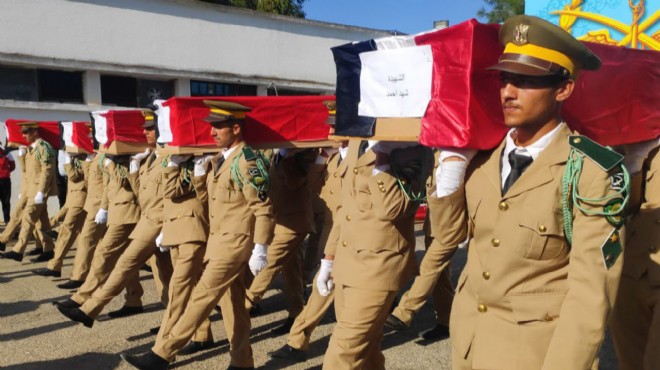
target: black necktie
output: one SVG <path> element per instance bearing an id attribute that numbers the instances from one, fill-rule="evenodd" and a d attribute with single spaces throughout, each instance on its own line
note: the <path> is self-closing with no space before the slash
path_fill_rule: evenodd
<path id="1" fill-rule="evenodd" d="M 215 168 L 215 173 L 213 174 L 217 174 L 219 171 L 225 160 L 225 159 L 224 155 L 221 155 L 217 162 L 217 164 Z"/>
<path id="2" fill-rule="evenodd" d="M 369 144 L 367 140 L 362 140 L 360 143 L 360 145 L 358 151 L 358 158 L 362 156 L 366 151 L 367 148 Z"/>
<path id="3" fill-rule="evenodd" d="M 505 181 L 502 191 L 502 194 L 506 194 L 509 189 L 513 185 L 526 169 L 533 161 L 532 157 L 527 155 L 517 154 L 515 149 L 509 153 L 508 158 L 511 170 Z"/>

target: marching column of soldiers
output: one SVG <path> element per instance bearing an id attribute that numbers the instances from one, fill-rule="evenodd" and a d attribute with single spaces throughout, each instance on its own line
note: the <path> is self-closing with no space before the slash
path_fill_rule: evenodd
<path id="1" fill-rule="evenodd" d="M 66 318 L 91 328 L 104 307 L 125 289 L 125 305 L 108 315 L 121 318 L 143 312 L 139 271 L 146 263 L 151 267 L 165 311 L 152 349 L 140 354 L 121 354 L 122 358 L 137 369 L 167 369 L 179 355 L 202 351 L 213 346 L 209 315 L 220 310 L 229 345 L 230 369 L 249 369 L 255 367 L 250 339 L 251 315 L 260 310 L 260 301 L 280 271 L 283 278 L 289 318 L 275 332 L 289 335 L 281 348 L 269 354 L 274 359 L 305 362 L 311 334 L 332 303 L 337 319 L 323 361 L 323 369 L 386 369 L 380 345 L 384 329 L 405 330 L 428 298 L 433 299 L 437 321 L 421 334 L 427 340 L 451 337 L 453 369 L 598 369 L 598 351 L 610 326 L 621 370 L 660 369 L 660 255 L 658 167 L 659 139 L 609 149 L 571 131 L 561 116 L 562 103 L 572 95 L 581 70 L 598 70 L 601 61 L 582 44 L 560 28 L 532 16 L 514 16 L 505 22 L 499 34 L 505 51 L 493 69 L 500 72 L 500 98 L 508 133 L 497 148 L 486 151 L 457 148 L 428 149 L 415 143 L 356 140 L 338 142 L 338 148 L 282 149 L 271 154 L 253 149 L 243 141 L 244 112 L 212 106 L 207 122 L 220 153 L 201 155 L 159 155 L 153 118 L 148 116 L 143 130 L 150 148 L 135 155 L 67 155 L 64 162 L 68 178 L 67 202 L 58 215 L 49 221 L 44 200 L 55 193 L 55 153 L 31 122 L 21 126 L 29 146 L 18 149 L 18 161 L 23 177 L 19 199 L 0 239 L 2 251 L 20 226 L 18 241 L 1 257 L 21 262 L 31 237 L 36 240 L 35 261 L 48 261 L 47 267 L 33 272 L 38 275 L 61 277 L 62 260 L 77 239 L 77 248 L 71 279 L 60 287 L 78 291 L 55 306 Z M 415 212 L 424 198 L 430 208 L 424 225 L 426 254 L 419 265 L 415 257 Z M 455 290 L 449 281 L 449 263 L 459 245 L 467 248 L 467 261 Z M 304 304 L 304 286 L 311 277 L 312 293 Z M 55 244 L 49 230 L 60 222 L 60 231 Z M 412 281 L 412 287 L 397 301 L 400 291 Z"/>

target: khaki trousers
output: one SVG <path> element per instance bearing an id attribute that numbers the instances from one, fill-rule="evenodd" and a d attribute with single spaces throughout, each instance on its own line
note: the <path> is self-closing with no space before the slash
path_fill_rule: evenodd
<path id="1" fill-rule="evenodd" d="M 171 247 L 170 252 L 171 263 L 173 267 L 173 272 L 170 279 L 168 295 L 169 299 L 166 305 L 165 313 L 158 333 L 156 342 L 165 338 L 170 337 L 171 331 L 180 319 L 189 303 L 190 297 L 195 286 L 199 280 L 203 269 L 203 260 L 206 248 L 201 242 L 195 243 L 187 243 L 175 247 Z M 210 322 L 207 315 L 206 321 L 200 324 L 199 328 L 195 334 L 195 340 L 201 342 L 213 340 L 210 328 Z"/>
<path id="2" fill-rule="evenodd" d="M 294 318 L 302 311 L 304 304 L 304 286 L 302 278 L 302 243 L 306 234 L 282 233 L 276 233 L 271 244 L 267 250 L 267 257 L 268 264 L 254 279 L 246 293 L 246 307 L 248 311 L 258 302 L 261 300 L 274 280 L 276 275 L 280 270 L 282 271 L 285 293 L 287 297 L 289 305 L 288 309 L 289 317 Z"/>
<path id="3" fill-rule="evenodd" d="M 327 351 L 324 358 L 323 369 L 330 370 L 360 369 L 385 370 L 385 359 L 381 351 L 380 346 L 383 335 L 383 327 L 397 292 L 358 289 L 343 285 L 338 285 L 335 289 L 335 310 L 337 318 L 337 323 L 331 336 Z"/>
<path id="4" fill-rule="evenodd" d="M 104 224 L 99 225 L 95 221 L 96 214 L 87 213 L 86 215 L 78 241 L 70 280 L 80 281 L 84 281 L 86 278 L 89 272 L 96 247 L 102 239 L 108 227 Z"/>
<path id="5" fill-rule="evenodd" d="M 610 327 L 618 359 L 620 370 L 660 370 L 660 286 L 651 284 L 646 274 L 639 280 L 623 275 L 620 282 L 616 304 L 613 311 L 610 323 Z"/>
<path id="6" fill-rule="evenodd" d="M 436 314 L 437 323 L 443 325 L 448 326 L 454 294 L 454 290 L 450 280 L 450 265 L 449 261 L 453 252 L 451 249 L 443 249 L 439 243 L 433 243 L 428 247 L 420 265 L 420 274 L 415 278 L 413 283 L 409 290 L 403 295 L 398 305 L 395 309 L 392 314 L 398 318 L 408 326 L 411 324 L 413 317 L 422 307 L 431 295 Z"/>
<path id="7" fill-rule="evenodd" d="M 41 204 L 28 203 L 22 215 L 21 224 L 21 228 L 17 242 L 13 247 L 14 252 L 22 254 L 24 253 L 33 231 L 36 231 L 37 237 L 43 246 L 43 250 L 45 253 L 54 249 L 54 244 L 52 238 L 45 236 L 41 230 L 43 226 L 49 227 L 49 222 L 46 202 Z M 35 228 L 35 224 L 41 223 L 40 227 Z"/>
<path id="8" fill-rule="evenodd" d="M 287 338 L 287 344 L 296 349 L 304 351 L 308 351 L 311 335 L 320 322 L 334 300 L 334 291 L 329 295 L 324 297 L 319 293 L 315 282 L 318 276 L 318 272 L 312 281 L 312 292 L 305 306 L 300 314 L 296 318 Z"/>
<path id="9" fill-rule="evenodd" d="M 9 241 L 21 225 L 23 212 L 27 204 L 27 197 L 22 196 L 18 200 L 13 209 L 10 216 L 10 221 L 6 224 L 5 228 L 0 236 L 0 242 L 5 243 L 9 242 Z"/>
<path id="10" fill-rule="evenodd" d="M 58 237 L 55 243 L 55 249 L 54 256 L 48 263 L 47 268 L 54 271 L 61 271 L 64 258 L 65 258 L 78 236 L 86 217 L 86 212 L 81 208 L 70 208 L 66 213 L 64 219 L 60 228 Z"/>
<path id="11" fill-rule="evenodd" d="M 168 336 L 159 336 L 152 350 L 159 356 L 172 362 L 177 351 L 187 344 L 192 337 L 198 327 L 204 323 L 219 301 L 223 315 L 223 321 L 230 345 L 231 365 L 239 367 L 253 367 L 254 363 L 249 339 L 251 327 L 249 314 L 244 304 L 245 300 L 245 287 L 242 276 L 247 266 L 247 261 L 240 261 L 233 259 L 221 258 L 216 251 L 209 252 L 207 247 L 207 257 L 203 274 L 193 291 L 184 313 L 172 329 Z M 247 253 L 252 246 L 251 237 L 246 235 L 233 235 L 229 234 L 225 242 L 235 244 L 228 247 L 221 243 L 212 247 L 219 250 L 234 249 L 236 244 Z"/>
<path id="12" fill-rule="evenodd" d="M 152 257 L 157 250 L 155 243 L 156 234 L 153 241 L 149 242 L 134 239 L 122 254 L 107 280 L 103 286 L 96 290 L 91 297 L 82 305 L 81 310 L 90 317 L 94 319 L 98 316 L 106 305 L 115 297 L 121 293 L 128 281 L 138 275 L 141 268 L 150 257 Z M 158 253 L 157 264 L 171 265 L 168 254 Z M 159 292 L 161 296 L 167 297 L 167 293 Z M 162 303 L 167 306 L 167 300 Z M 160 232 L 160 228 L 157 228 L 157 232 Z"/>
<path id="13" fill-rule="evenodd" d="M 93 293 L 105 283 L 121 255 L 128 245 L 130 241 L 128 238 L 136 224 L 121 224 L 119 225 L 110 225 L 107 230 L 102 240 L 95 250 L 90 271 L 82 286 L 79 290 L 70 298 L 81 305 L 91 298 Z M 139 274 L 135 273 L 128 277 L 126 298 L 126 306 L 137 307 L 141 306 L 141 298 L 143 290 L 139 281 Z"/>
<path id="14" fill-rule="evenodd" d="M 323 250 L 327 242 L 328 237 L 333 224 L 332 220 L 332 216 L 324 212 L 314 213 L 315 229 L 317 233 L 310 233 L 307 242 L 304 254 L 303 265 L 303 275 L 304 281 L 309 281 L 320 264 L 320 260 L 322 257 Z"/>
<path id="15" fill-rule="evenodd" d="M 169 251 L 163 252 L 158 249 L 156 249 L 153 255 L 150 257 L 148 262 L 152 270 L 152 273 L 157 292 L 160 293 L 160 299 L 165 308 L 167 306 L 169 299 L 169 288 L 170 282 L 173 272 L 172 260 Z"/>

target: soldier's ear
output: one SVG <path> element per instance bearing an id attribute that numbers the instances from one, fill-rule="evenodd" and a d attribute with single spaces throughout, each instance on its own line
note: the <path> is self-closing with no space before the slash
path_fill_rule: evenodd
<path id="1" fill-rule="evenodd" d="M 561 103 L 568 99 L 572 95 L 575 85 L 575 81 L 572 79 L 567 79 L 560 82 L 557 88 L 555 100 L 560 103 Z"/>

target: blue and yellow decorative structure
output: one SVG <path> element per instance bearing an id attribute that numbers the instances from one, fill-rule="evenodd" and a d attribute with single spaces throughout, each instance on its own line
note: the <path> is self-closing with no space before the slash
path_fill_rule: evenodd
<path id="1" fill-rule="evenodd" d="M 615 46 L 622 46 L 635 49 L 652 50 L 660 50 L 660 1 L 656 0 L 528 0 L 525 5 L 526 14 L 538 16 L 558 25 L 580 40 Z"/>

